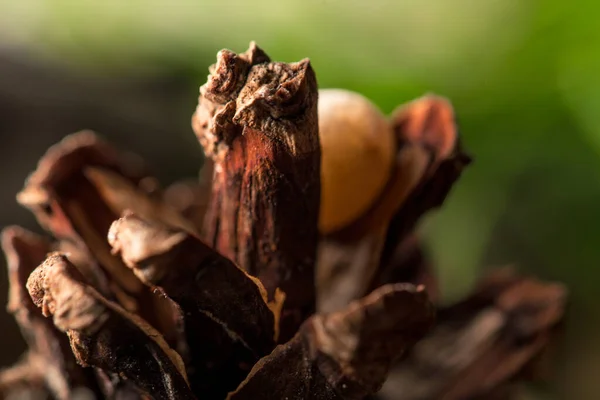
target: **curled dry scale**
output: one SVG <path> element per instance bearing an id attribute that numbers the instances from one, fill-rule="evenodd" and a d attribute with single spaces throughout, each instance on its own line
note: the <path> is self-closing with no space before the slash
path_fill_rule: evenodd
<path id="1" fill-rule="evenodd" d="M 0 398 L 111 399 L 443 399 L 512 398 L 520 380 L 530 377 L 531 367 L 544 354 L 563 315 L 567 292 L 560 284 L 546 283 L 502 269 L 486 277 L 471 296 L 450 307 L 438 307 L 436 278 L 414 230 L 419 219 L 426 211 L 439 207 L 470 159 L 462 150 L 450 102 L 430 94 L 400 107 L 387 119 L 364 97 L 341 90 L 323 90 L 321 103 L 315 74 L 308 59 L 295 63 L 274 62 L 253 43 L 244 54 L 221 50 L 200 95 L 192 127 L 207 157 L 203 183 L 178 183 L 163 191 L 137 158 L 116 150 L 89 131 L 73 134 L 47 151 L 17 197 L 19 202 L 33 212 L 52 239 L 15 227 L 5 227 L 2 237 L 10 284 L 9 311 L 14 315 L 30 348 L 18 364 L 0 373 Z"/>

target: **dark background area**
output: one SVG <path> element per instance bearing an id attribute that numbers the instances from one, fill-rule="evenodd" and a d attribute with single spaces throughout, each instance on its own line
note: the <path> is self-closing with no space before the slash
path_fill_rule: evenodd
<path id="1" fill-rule="evenodd" d="M 18 224 L 40 232 L 32 215 L 17 205 L 14 197 L 44 151 L 67 134 L 83 129 L 94 129 L 121 148 L 135 151 L 146 159 L 164 185 L 178 178 L 195 177 L 202 162 L 201 152 L 189 125 L 199 89 L 219 48 L 244 51 L 253 39 L 276 60 L 293 61 L 310 57 L 321 87 L 341 87 L 362 92 L 388 113 L 397 105 L 430 91 L 449 97 L 455 106 L 466 150 L 476 159 L 457 184 L 443 209 L 428 216 L 421 227 L 442 280 L 444 300 L 450 303 L 468 291 L 484 268 L 508 264 L 546 279 L 565 281 L 571 291 L 571 303 L 555 379 L 549 390 L 532 390 L 528 398 L 597 398 L 600 388 L 597 376 L 600 369 L 600 301 L 598 297 L 600 249 L 600 87 L 600 3 L 594 1 L 524 0 L 378 0 L 374 1 L 310 0 L 302 1 L 124 1 L 0 0 L 0 225 Z M 9 315 L 0 311 L 0 367 L 15 361 L 25 347 L 16 326 Z M 6 304 L 6 273 L 0 277 L 0 303 Z"/>

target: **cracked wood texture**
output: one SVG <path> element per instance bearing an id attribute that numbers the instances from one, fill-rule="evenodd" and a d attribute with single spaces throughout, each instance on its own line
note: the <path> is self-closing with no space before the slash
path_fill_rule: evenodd
<path id="1" fill-rule="evenodd" d="M 193 117 L 193 128 L 206 154 L 214 163 L 213 189 L 204 227 L 204 236 L 209 244 L 249 273 L 262 281 L 271 300 L 279 287 L 285 293 L 286 299 L 282 315 L 280 340 L 284 341 L 290 338 L 304 319 L 313 312 L 315 307 L 314 270 L 318 238 L 318 218 L 320 195 L 320 150 L 318 130 L 316 78 L 308 59 L 293 63 L 271 62 L 268 56 L 252 42 L 249 50 L 241 55 L 224 49 L 218 53 L 217 63 L 211 67 L 208 82 L 200 88 L 199 104 Z"/>

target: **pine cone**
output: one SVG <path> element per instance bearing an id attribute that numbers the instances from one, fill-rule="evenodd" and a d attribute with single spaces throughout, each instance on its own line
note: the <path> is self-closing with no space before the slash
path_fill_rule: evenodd
<path id="1" fill-rule="evenodd" d="M 361 215 L 334 232 L 319 232 L 322 157 L 319 134 L 317 79 L 308 60 L 288 64 L 271 61 L 253 42 L 244 54 L 222 50 L 204 86 L 191 123 L 207 157 L 208 184 L 185 182 L 162 190 L 138 157 L 117 151 L 90 131 L 73 134 L 48 150 L 18 196 L 19 203 L 30 209 L 53 238 L 47 239 L 18 227 L 4 228 L 1 241 L 8 261 L 10 286 L 9 310 L 15 317 L 30 348 L 19 364 L 0 373 L 0 399 L 27 394 L 36 398 L 77 399 L 364 399 L 376 394 L 391 399 L 461 399 L 493 393 L 517 379 L 549 343 L 549 335 L 562 317 L 566 294 L 563 287 L 503 273 L 466 300 L 449 308 L 436 307 L 437 281 L 414 230 L 419 219 L 426 211 L 439 207 L 470 158 L 462 151 L 450 102 L 430 94 L 401 107 L 385 123 L 393 134 L 394 156 L 387 183 Z M 488 366 L 491 359 L 503 362 Z"/>

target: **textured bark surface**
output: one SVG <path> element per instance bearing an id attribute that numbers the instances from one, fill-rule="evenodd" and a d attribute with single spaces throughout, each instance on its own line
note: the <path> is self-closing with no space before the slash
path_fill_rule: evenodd
<path id="1" fill-rule="evenodd" d="M 200 88 L 199 104 L 193 118 L 193 127 L 205 152 L 215 162 L 211 204 L 207 212 L 204 235 L 209 244 L 249 273 L 260 278 L 271 299 L 278 287 L 285 292 L 286 299 L 282 316 L 282 341 L 291 337 L 299 325 L 314 309 L 314 268 L 318 238 L 317 228 L 320 193 L 320 153 L 317 112 L 317 85 L 315 75 L 308 60 L 287 64 L 270 61 L 267 55 L 253 43 L 248 51 L 239 55 L 226 50 L 219 51 L 217 63 L 211 67 L 208 82 Z"/>
<path id="2" fill-rule="evenodd" d="M 236 391 L 230 394 L 229 399 L 360 399 L 379 390 L 392 364 L 400 358 L 406 350 L 427 333 L 433 324 L 434 310 L 424 290 L 409 284 L 395 284 L 381 287 L 364 298 L 350 304 L 340 312 L 314 315 L 302 325 L 297 335 L 287 343 L 279 346 L 269 355 L 257 363 L 248 377 Z"/>
<path id="3" fill-rule="evenodd" d="M 266 292 L 260 281 L 249 276 L 241 269 L 196 238 L 181 230 L 150 222 L 132 214 L 128 214 L 114 223 L 110 230 L 109 239 L 115 252 L 119 252 L 125 262 L 143 282 L 161 291 L 180 306 L 191 360 L 188 365 L 191 387 L 198 398 L 223 398 L 245 378 L 252 366 L 263 356 L 271 352 L 275 345 L 278 323 L 280 304 L 267 305 Z M 274 309 L 276 316 L 269 307 Z"/>
<path id="4" fill-rule="evenodd" d="M 395 259 L 406 238 L 414 228 L 417 221 L 425 212 L 442 204 L 452 185 L 470 160 L 461 150 L 452 107 L 447 100 L 434 96 L 425 96 L 397 109 L 391 117 L 398 146 L 395 167 L 391 178 L 379 198 L 365 214 L 349 226 L 322 239 L 319 248 L 317 271 L 318 305 L 320 311 L 332 311 L 341 308 L 350 301 L 361 297 L 381 284 L 396 282 L 394 276 L 402 274 L 396 270 L 403 267 Z"/>
<path id="5" fill-rule="evenodd" d="M 514 388 L 509 385 L 522 377 L 547 347 L 564 313 L 567 291 L 561 284 L 540 282 L 534 278 L 519 276 L 509 269 L 500 269 L 492 273 L 484 280 L 473 294 L 458 304 L 438 311 L 438 321 L 434 330 L 411 350 L 409 356 L 394 369 L 379 395 L 381 399 L 398 399 L 398 393 L 402 393 L 402 399 L 411 400 L 440 399 L 453 400 L 480 398 L 512 398 Z"/>
<path id="6" fill-rule="evenodd" d="M 167 345 L 161 334 L 140 318 L 105 298 L 85 282 L 75 267 L 63 255 L 52 255 L 29 276 L 27 288 L 35 305 L 39 307 L 45 316 L 52 316 L 52 320 L 57 328 L 67 333 L 71 348 L 78 362 L 84 366 L 93 366 L 108 372 L 115 373 L 132 382 L 139 391 L 155 398 L 166 399 L 195 399 L 187 384 L 184 365 L 179 355 Z"/>

